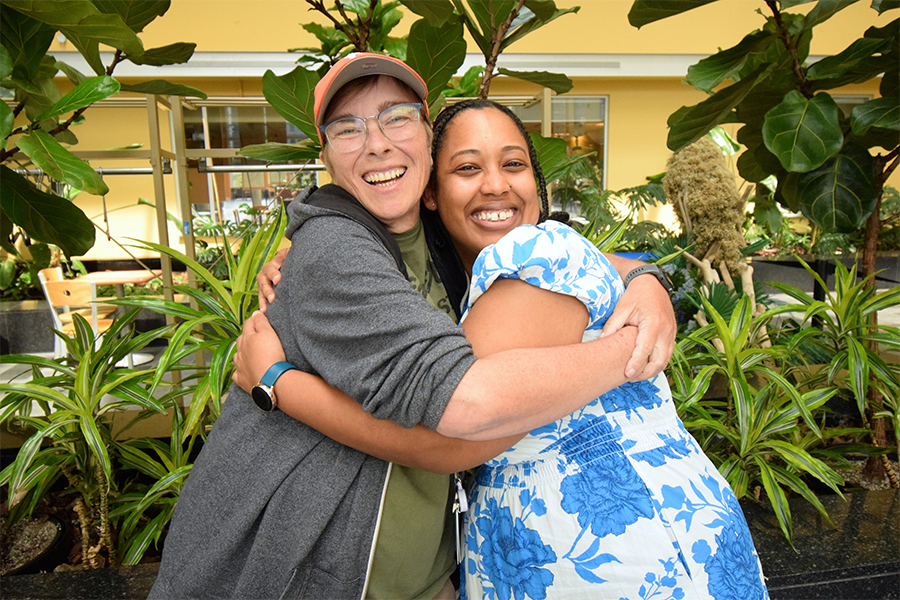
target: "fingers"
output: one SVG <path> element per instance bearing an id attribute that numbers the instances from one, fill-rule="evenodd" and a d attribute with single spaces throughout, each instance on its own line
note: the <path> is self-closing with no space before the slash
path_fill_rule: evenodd
<path id="1" fill-rule="evenodd" d="M 260 310 L 264 312 L 267 305 L 275 300 L 275 296 L 273 282 L 271 278 L 266 274 L 266 265 L 264 264 L 263 271 L 258 274 L 256 278 L 257 279 L 259 303 Z M 280 279 L 280 271 L 277 272 Z"/>
<path id="2" fill-rule="evenodd" d="M 604 325 L 600 335 L 601 338 L 615 333 L 627 325 L 629 314 L 625 311 L 614 311 L 613 313 Z"/>
<path id="3" fill-rule="evenodd" d="M 627 363 L 625 369 L 625 376 L 630 381 L 638 381 L 644 378 L 642 376 L 645 371 L 653 351 L 652 340 L 645 328 L 639 328 L 634 350 L 631 357 Z"/>

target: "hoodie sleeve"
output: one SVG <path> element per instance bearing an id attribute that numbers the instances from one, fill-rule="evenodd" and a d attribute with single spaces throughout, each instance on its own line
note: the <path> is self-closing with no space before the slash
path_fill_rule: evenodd
<path id="1" fill-rule="evenodd" d="M 276 300 L 267 313 L 284 345 L 288 361 L 317 374 L 358 401 L 376 418 L 390 419 L 406 428 L 419 423 L 435 428 L 458 383 L 475 360 L 472 350 L 463 333 L 447 315 L 431 307 L 400 273 L 393 259 L 371 232 L 351 219 L 332 213 L 322 214 L 319 208 L 317 217 L 306 219 L 292 234 L 292 249 L 282 269 L 283 278 L 276 291 Z"/>

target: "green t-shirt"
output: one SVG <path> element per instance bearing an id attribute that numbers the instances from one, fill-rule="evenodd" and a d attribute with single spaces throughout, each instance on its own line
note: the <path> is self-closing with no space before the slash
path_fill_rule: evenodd
<path id="1" fill-rule="evenodd" d="M 369 600 L 423 599 L 432 600 L 456 567 L 454 520 L 451 511 L 451 479 L 447 476 L 393 464 L 387 485 L 381 523 L 378 534 L 367 596 Z M 412 230 L 393 236 L 400 247 L 411 283 L 433 306 L 453 316 L 449 299 L 428 251 L 423 228 L 420 221 Z"/>

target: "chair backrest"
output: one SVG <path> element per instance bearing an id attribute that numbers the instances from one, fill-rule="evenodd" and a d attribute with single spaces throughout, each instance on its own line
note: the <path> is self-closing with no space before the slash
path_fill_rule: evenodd
<path id="1" fill-rule="evenodd" d="M 63 272 L 61 267 L 57 266 L 58 267 L 50 267 L 43 269 L 39 270 L 39 279 L 42 274 L 45 281 L 62 281 L 64 278 Z"/>
<path id="2" fill-rule="evenodd" d="M 90 307 L 91 324 L 94 334 L 98 334 L 98 319 L 96 299 L 96 286 L 92 282 L 73 280 L 47 281 L 39 274 L 46 297 L 53 311 L 56 326 L 61 329 L 62 325 L 58 311 L 69 312 L 76 307 Z"/>

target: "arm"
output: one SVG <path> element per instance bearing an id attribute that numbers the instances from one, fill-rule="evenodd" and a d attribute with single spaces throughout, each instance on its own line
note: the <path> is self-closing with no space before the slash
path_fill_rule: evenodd
<path id="1" fill-rule="evenodd" d="M 543 349 L 518 347 L 481 358 L 470 368 L 454 392 L 437 427 L 437 431 L 445 435 L 475 440 L 492 438 L 530 430 L 554 421 L 573 412 L 598 396 L 626 382 L 624 371 L 625 361 L 631 356 L 637 333 L 635 327 L 627 327 L 592 342 Z M 475 303 L 464 323 L 468 337 L 471 328 L 491 327 L 509 320 L 510 307 L 516 306 L 522 292 L 518 287 L 525 286 L 537 293 L 556 295 L 515 280 L 502 280 L 493 284 L 488 292 Z M 513 314 L 522 325 L 519 331 L 520 341 L 528 338 L 537 324 L 533 316 L 524 321 L 519 314 Z M 582 330 L 586 321 L 581 321 Z"/>
<path id="2" fill-rule="evenodd" d="M 617 331 L 626 325 L 638 326 L 638 335 L 636 345 L 625 369 L 625 375 L 632 381 L 645 380 L 653 377 L 664 369 L 672 355 L 677 327 L 673 308 L 668 293 L 653 276 L 639 276 L 632 280 L 603 329 L 603 335 L 608 335 Z M 644 264 L 640 261 L 624 258 L 609 254 L 604 254 L 622 279 L 633 269 Z"/>
<path id="3" fill-rule="evenodd" d="M 638 327 L 637 341 L 629 361 L 625 368 L 625 376 L 634 381 L 652 378 L 664 369 L 672 355 L 677 327 L 672 306 L 668 294 L 654 278 L 641 276 L 634 279 L 626 290 L 604 328 L 603 335 L 610 335 L 628 324 Z M 289 250 L 283 249 L 277 253 L 274 259 L 264 265 L 262 271 L 257 276 L 260 311 L 265 312 L 267 304 L 275 299 L 274 286 L 282 279 L 280 270 Z M 622 279 L 631 271 L 644 263 L 610 254 L 604 254 Z"/>
<path id="4" fill-rule="evenodd" d="M 439 473 L 454 473 L 478 466 L 513 446 L 523 435 L 478 442 L 446 437 L 422 425 L 407 429 L 389 420 L 376 419 L 349 396 L 328 384 L 320 377 L 300 371 L 288 371 L 277 380 L 274 389 L 279 409 L 292 417 L 305 423 L 338 442 L 390 462 Z M 284 353 L 277 335 L 263 314 L 257 313 L 245 322 L 242 335 L 238 339 L 234 359 L 236 370 L 232 378 L 237 385 L 248 392 L 271 364 L 284 359 Z"/>
<path id="5" fill-rule="evenodd" d="M 308 374 L 292 371 L 282 376 L 274 386 L 280 409 L 341 443 L 391 462 L 438 472 L 454 472 L 470 468 L 496 456 L 516 443 L 523 434 L 480 442 L 445 437 L 421 425 L 407 430 L 387 420 L 377 420 L 363 410 L 360 405 L 319 378 Z M 517 347 L 546 347 L 566 343 L 578 343 L 587 322 L 587 312 L 583 304 L 571 297 L 552 293 L 515 280 L 497 281 L 478 301 L 466 320 L 465 331 L 477 354 L 482 356 Z M 245 325 L 234 361 L 238 368 L 234 377 L 235 383 L 248 390 L 255 382 L 248 372 L 262 373 L 272 363 L 283 359 L 275 333 L 262 315 L 255 315 Z"/>

